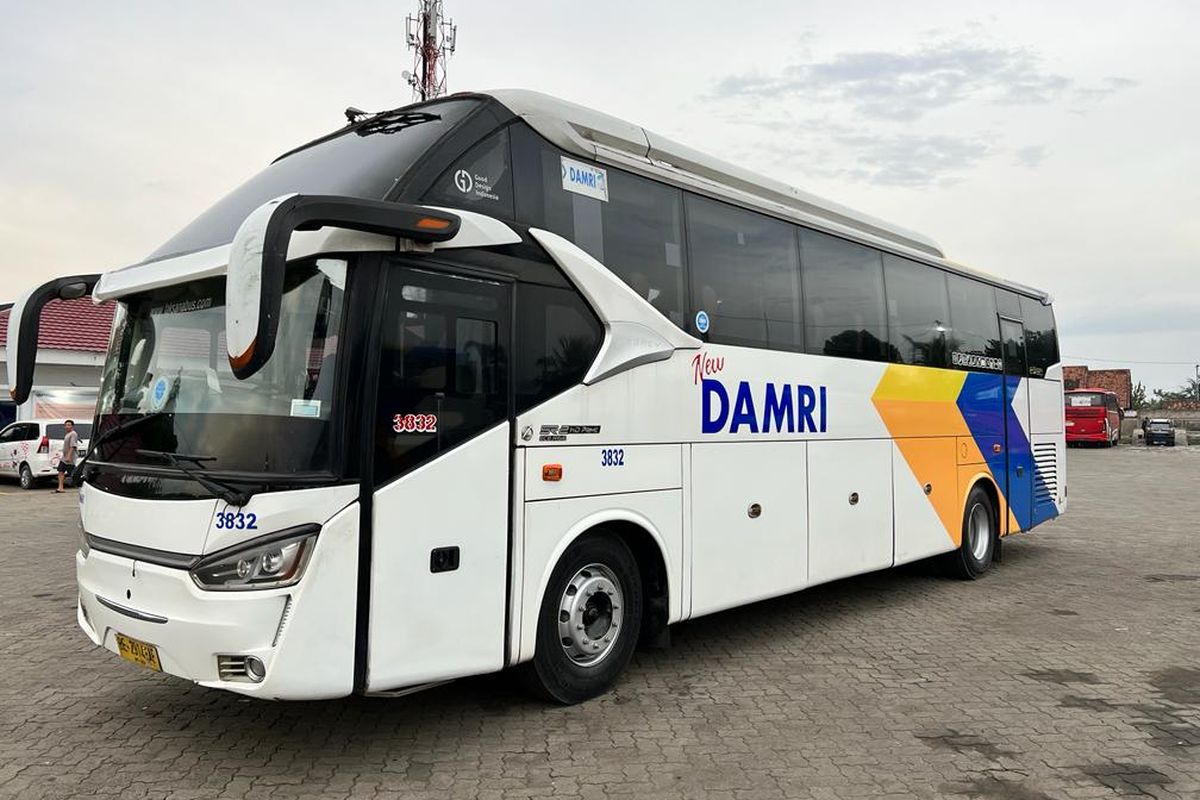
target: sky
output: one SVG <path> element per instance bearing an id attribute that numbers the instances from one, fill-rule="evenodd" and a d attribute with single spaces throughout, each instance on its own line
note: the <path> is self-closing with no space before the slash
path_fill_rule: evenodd
<path id="1" fill-rule="evenodd" d="M 1128 366 L 1148 388 L 1173 388 L 1194 374 L 1200 359 L 1200 89 L 1200 4 L 1185 2 L 921 2 L 715 2 L 445 0 L 446 13 L 458 24 L 457 50 L 449 64 L 450 91 L 516 87 L 540 90 L 614 114 L 697 148 L 932 237 L 953 260 L 1049 291 L 1054 296 L 1064 361 L 1098 368 Z M 0 1 L 0 302 L 54 276 L 111 269 L 139 261 L 201 211 L 285 150 L 341 125 L 345 106 L 384 110 L 412 99 L 400 73 L 412 67 L 403 31 L 417 0 L 164 2 Z"/>

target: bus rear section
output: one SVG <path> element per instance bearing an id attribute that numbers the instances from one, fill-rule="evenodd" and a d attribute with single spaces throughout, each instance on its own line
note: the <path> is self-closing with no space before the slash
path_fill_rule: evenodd
<path id="1" fill-rule="evenodd" d="M 1121 418 L 1120 408 L 1115 393 L 1099 389 L 1078 389 L 1064 392 L 1066 440 L 1068 444 L 1095 444 L 1107 447 L 1115 446 L 1119 442 Z"/>

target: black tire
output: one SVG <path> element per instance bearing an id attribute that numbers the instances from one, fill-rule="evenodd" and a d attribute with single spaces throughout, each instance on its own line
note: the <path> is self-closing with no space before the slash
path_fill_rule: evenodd
<path id="1" fill-rule="evenodd" d="M 990 567 L 995 555 L 998 536 L 998 517 L 992 499 L 982 486 L 977 484 L 969 493 L 964 511 L 961 545 L 958 549 L 943 556 L 942 563 L 949 575 L 965 580 L 974 580 L 983 575 Z M 986 531 L 978 528 L 986 521 Z M 974 518 L 974 528 L 972 519 L 975 514 L 983 515 Z"/>
<path id="2" fill-rule="evenodd" d="M 28 464 L 21 464 L 19 474 L 19 480 L 21 488 L 25 490 L 30 490 L 34 489 L 36 485 L 36 481 Z"/>
<path id="3" fill-rule="evenodd" d="M 624 670 L 636 649 L 641 627 L 643 604 L 641 580 L 637 562 L 627 545 L 618 537 L 603 531 L 580 538 L 569 546 L 554 569 L 539 612 L 534 659 L 524 669 L 525 684 L 537 695 L 563 705 L 578 703 L 605 693 Z M 597 663 L 587 664 L 587 659 L 597 657 L 580 649 L 604 647 Z M 601 637 L 615 630 L 611 642 Z M 564 636 L 560 624 L 568 627 L 569 636 Z M 588 628 L 578 627 L 581 622 L 589 619 Z M 615 593 L 606 593 L 605 586 L 616 589 Z"/>

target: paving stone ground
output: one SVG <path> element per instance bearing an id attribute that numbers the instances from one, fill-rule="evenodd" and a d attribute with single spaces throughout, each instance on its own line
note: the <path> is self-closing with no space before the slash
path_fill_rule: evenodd
<path id="1" fill-rule="evenodd" d="M 853 579 L 678 626 L 671 650 L 641 653 L 614 693 L 580 706 L 560 709 L 525 698 L 504 675 L 467 680 L 406 698 L 284 704 L 253 701 L 142 670 L 92 646 L 76 628 L 72 554 L 77 542 L 76 497 L 0 484 L 0 797 L 317 798 L 581 797 L 586 798 L 972 798 L 1020 800 L 1127 797 L 1200 798 L 1200 448 L 1125 448 L 1069 452 L 1069 514 L 1034 533 L 1007 541 L 1002 565 L 974 584 L 944 579 L 919 566 Z"/>

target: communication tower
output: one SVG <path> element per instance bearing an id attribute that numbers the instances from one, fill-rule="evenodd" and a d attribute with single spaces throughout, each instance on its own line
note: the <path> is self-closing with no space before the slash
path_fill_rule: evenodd
<path id="1" fill-rule="evenodd" d="M 446 61 L 455 50 L 456 28 L 452 20 L 444 19 L 442 0 L 419 0 L 418 14 L 408 16 L 406 20 L 407 46 L 414 51 L 413 72 L 403 72 L 404 79 L 412 86 L 415 100 L 423 102 L 446 94 Z"/>

